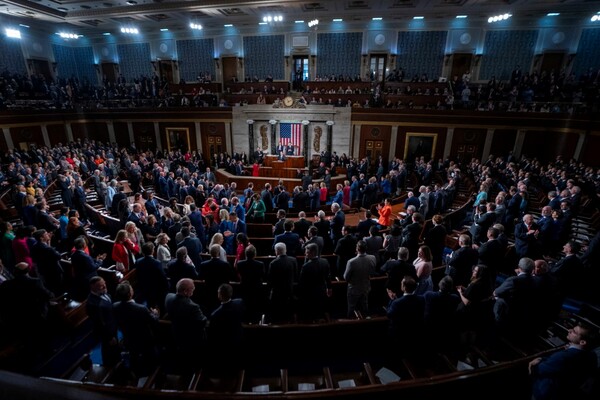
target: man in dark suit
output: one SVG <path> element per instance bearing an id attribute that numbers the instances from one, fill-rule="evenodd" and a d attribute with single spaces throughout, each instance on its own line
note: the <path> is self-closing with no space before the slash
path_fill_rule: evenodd
<path id="1" fill-rule="evenodd" d="M 71 263 L 73 267 L 73 285 L 70 291 L 70 293 L 73 299 L 79 301 L 83 301 L 87 296 L 89 292 L 89 283 L 91 278 L 97 275 L 97 270 L 101 267 L 104 256 L 98 256 L 95 260 L 88 254 L 84 250 L 87 245 L 86 241 L 84 237 L 79 237 L 74 240 L 74 246 L 75 250 L 71 257 Z"/>
<path id="2" fill-rule="evenodd" d="M 312 178 L 312 177 L 309 171 L 308 170 L 304 172 L 304 176 L 302 178 L 302 188 L 304 191 L 305 193 L 308 189 L 308 186 L 313 183 Z"/>
<path id="3" fill-rule="evenodd" d="M 276 236 L 275 235 L 273 249 L 277 243 L 285 243 L 287 250 L 287 252 L 290 256 L 295 257 L 300 246 L 300 236 L 296 233 L 292 232 L 294 225 L 294 221 L 290 220 L 285 220 L 284 225 L 284 232 Z"/>
<path id="4" fill-rule="evenodd" d="M 142 252 L 144 256 L 135 262 L 136 276 L 136 303 L 145 304 L 151 308 L 161 308 L 164 303 L 164 299 L 169 289 L 169 283 L 161 262 L 154 258 L 154 244 L 151 242 L 147 242 L 142 245 Z"/>
<path id="5" fill-rule="evenodd" d="M 388 260 L 381 268 L 381 273 L 387 273 L 386 289 L 394 293 L 398 294 L 402 293 L 401 285 L 402 279 L 406 276 L 410 276 L 415 280 L 417 279 L 416 270 L 413 264 L 408 262 L 409 254 L 409 250 L 405 247 L 399 247 L 397 260 L 393 259 Z"/>
<path id="6" fill-rule="evenodd" d="M 139 376 L 147 376 L 154 368 L 158 361 L 158 348 L 154 333 L 154 329 L 158 324 L 159 313 L 157 309 L 150 309 L 140 304 L 135 303 L 133 299 L 134 295 L 133 287 L 127 282 L 123 282 L 118 285 L 116 289 L 116 297 L 120 300 L 113 304 L 113 312 L 119 328 L 123 335 L 123 342 L 125 349 L 129 351 L 133 371 Z"/>
<path id="7" fill-rule="evenodd" d="M 219 258 L 220 254 L 220 245 L 214 244 L 209 248 L 210 260 L 204 261 L 200 266 L 200 279 L 204 279 L 207 292 L 207 308 L 211 313 L 218 305 L 214 295 L 221 284 L 228 283 L 231 281 L 237 280 L 235 272 L 232 266 L 227 262 L 223 261 Z"/>
<path id="8" fill-rule="evenodd" d="M 167 295 L 164 306 L 168 316 L 172 323 L 172 328 L 178 352 L 178 359 L 185 369 L 192 371 L 201 366 L 206 354 L 206 330 L 208 319 L 202 312 L 200 306 L 191 300 L 194 293 L 195 287 L 193 280 L 185 278 L 176 283 L 176 293 L 171 293 Z"/>
<path id="9" fill-rule="evenodd" d="M 200 255 L 202 252 L 202 245 L 199 239 L 190 235 L 190 228 L 186 226 L 181 228 L 182 238 L 181 242 L 177 243 L 177 247 L 187 247 L 188 255 L 197 269 L 200 266 L 202 262 Z"/>
<path id="10" fill-rule="evenodd" d="M 44 229 L 39 229 L 32 234 L 36 241 L 31 250 L 31 256 L 37 267 L 38 274 L 42 280 L 46 288 L 52 292 L 55 296 L 62 295 L 65 289 L 63 282 L 63 269 L 60 263 L 61 255 L 57 250 L 50 245 L 51 239 L 51 234 Z"/>
<path id="11" fill-rule="evenodd" d="M 171 285 L 170 291 L 175 293 L 176 287 L 176 283 L 180 280 L 184 278 L 188 278 L 193 280 L 198 279 L 199 275 L 196 268 L 192 264 L 188 264 L 186 261 L 188 254 L 187 247 L 179 247 L 176 252 L 176 258 L 168 263 L 167 266 L 168 275 Z"/>
<path id="12" fill-rule="evenodd" d="M 337 256 L 337 264 L 335 274 L 341 280 L 343 280 L 343 276 L 346 269 L 347 262 L 356 255 L 356 249 L 357 241 L 355 237 L 351 234 L 348 226 L 344 226 L 342 229 L 343 236 L 339 239 L 335 247 L 334 252 Z"/>
<path id="13" fill-rule="evenodd" d="M 264 189 L 261 193 L 261 197 L 266 208 L 266 213 L 269 213 L 273 211 L 273 199 L 271 191 L 271 185 L 268 183 L 266 183 Z"/>
<path id="14" fill-rule="evenodd" d="M 495 277 L 502 267 L 504 262 L 505 249 L 498 238 L 500 233 L 498 229 L 490 226 L 487 231 L 487 241 L 477 248 L 479 258 L 478 263 L 488 266 L 493 277 Z"/>
<path id="15" fill-rule="evenodd" d="M 300 272 L 298 285 L 299 287 L 299 315 L 302 320 L 312 320 L 324 318 L 326 311 L 326 299 L 332 295 L 330 272 L 330 267 L 328 261 L 318 256 L 318 246 L 315 244 L 308 244 L 305 249 L 306 261 L 302 267 Z"/>
<path id="16" fill-rule="evenodd" d="M 334 214 L 334 216 L 330 218 L 331 239 L 335 245 L 342 236 L 342 229 L 345 224 L 345 215 L 341 209 L 341 206 L 337 203 L 332 203 L 331 210 Z"/>
<path id="17" fill-rule="evenodd" d="M 270 263 L 267 275 L 267 283 L 270 290 L 269 301 L 270 305 L 269 307 L 270 321 L 275 322 L 285 322 L 290 320 L 293 310 L 293 289 L 298 277 L 298 268 L 296 258 L 286 255 L 286 247 L 285 243 L 276 243 L 275 248 L 276 258 Z"/>
<path id="18" fill-rule="evenodd" d="M 368 237 L 370 228 L 377 225 L 377 221 L 372 218 L 372 214 L 370 210 L 365 210 L 365 218 L 358 222 L 356 235 L 359 240 L 365 237 Z"/>
<path id="19" fill-rule="evenodd" d="M 107 288 L 105 280 L 99 276 L 95 276 L 90 281 L 90 293 L 87 298 L 86 305 L 86 311 L 88 316 L 92 322 L 94 334 L 101 344 L 102 364 L 107 367 L 114 366 L 120 359 L 120 349 L 117 336 L 117 323 L 113 314 L 113 308 L 111 296 L 107 292 Z"/>
<path id="20" fill-rule="evenodd" d="M 232 232 L 235 236 L 236 235 L 240 233 L 246 234 L 247 232 L 247 228 L 245 222 L 238 218 L 238 215 L 235 213 L 230 213 L 229 216 L 230 221 L 233 223 L 233 228 Z"/>
<path id="21" fill-rule="evenodd" d="M 585 287 L 583 282 L 584 276 L 584 267 L 582 261 L 576 256 L 580 249 L 580 245 L 574 240 L 569 240 L 563 247 L 564 257 L 556 262 L 550 264 L 550 273 L 556 278 L 561 294 L 569 296 L 577 295 L 580 290 Z"/>
<path id="22" fill-rule="evenodd" d="M 44 229 L 51 234 L 58 230 L 60 224 L 58 220 L 53 216 L 48 213 L 46 208 L 47 206 L 45 200 L 36 203 L 36 207 L 38 211 L 36 218 L 36 227 L 39 229 Z"/>
<path id="23" fill-rule="evenodd" d="M 387 308 L 387 316 L 390 322 L 389 327 L 389 332 L 390 338 L 394 346 L 390 349 L 393 356 L 403 356 L 417 354 L 422 351 L 422 345 L 424 334 L 424 321 L 425 301 L 423 296 L 414 294 L 417 287 L 417 282 L 411 277 L 408 276 L 403 278 L 401 285 L 402 294 L 391 292 L 387 292 L 391 300 Z"/>
<path id="24" fill-rule="evenodd" d="M 523 218 L 522 222 L 516 225 L 514 229 L 515 243 L 515 248 L 518 258 L 528 257 L 534 259 L 541 258 L 541 247 L 538 239 L 539 233 L 539 227 L 531 214 L 525 214 Z"/>
<path id="25" fill-rule="evenodd" d="M 310 199 L 308 194 L 303 188 L 298 186 L 294 189 L 292 198 L 293 206 L 296 210 L 308 210 L 310 206 Z"/>
<path id="26" fill-rule="evenodd" d="M 548 399 L 552 398 L 561 399 L 572 398 L 575 393 L 580 393 L 582 385 L 596 373 L 598 367 L 597 356 L 592 350 L 597 344 L 598 337 L 597 328 L 586 324 L 580 323 L 568 331 L 567 338 L 568 343 L 566 349 L 553 353 L 547 357 L 539 357 L 529 362 L 529 373 L 533 379 L 532 394 L 534 399 Z"/>
<path id="27" fill-rule="evenodd" d="M 208 331 L 208 339 L 209 347 L 213 352 L 212 361 L 218 369 L 235 369 L 239 366 L 237 363 L 241 358 L 239 354 L 242 348 L 243 340 L 243 328 L 242 324 L 244 312 L 244 302 L 240 299 L 232 299 L 233 289 L 227 282 L 219 286 L 217 290 L 217 295 L 220 305 L 211 313 Z"/>
<path id="28" fill-rule="evenodd" d="M 307 236 L 308 240 L 302 245 L 302 250 L 304 251 L 307 246 L 312 243 L 316 244 L 318 247 L 318 253 L 319 257 L 322 254 L 323 248 L 325 244 L 324 238 L 320 236 L 318 236 L 318 228 L 314 225 L 309 228 L 307 232 Z"/>
<path id="29" fill-rule="evenodd" d="M 195 203 L 191 203 L 190 206 L 190 214 L 188 215 L 190 222 L 194 229 L 197 237 L 201 241 L 202 248 L 206 248 L 206 242 L 207 240 L 204 228 L 203 217 L 201 213 L 198 209 Z"/>
<path id="30" fill-rule="evenodd" d="M 472 237 L 473 244 L 479 245 L 487 240 L 487 233 L 488 229 L 493 225 L 496 220 L 496 215 L 495 211 L 496 207 L 496 203 L 490 202 L 485 205 L 485 213 L 482 209 L 478 208 L 474 216 L 474 222 L 470 228 L 470 232 Z"/>
<path id="31" fill-rule="evenodd" d="M 281 234 L 285 231 L 284 226 L 286 219 L 286 214 L 287 214 L 285 210 L 281 209 L 277 211 L 277 221 L 274 226 L 273 229 L 273 236 L 276 236 Z"/>
<path id="32" fill-rule="evenodd" d="M 118 187 L 118 191 L 113 197 L 111 207 L 111 215 L 113 216 L 117 216 L 118 214 L 118 207 L 120 202 L 125 199 L 126 201 L 127 197 L 124 192 L 124 188 L 122 185 Z"/>
<path id="33" fill-rule="evenodd" d="M 306 220 L 306 214 L 303 210 L 298 213 L 298 220 L 294 222 L 294 224 L 293 231 L 298 234 L 301 239 L 303 239 L 307 237 L 308 230 L 312 225 L 311 221 Z"/>
<path id="34" fill-rule="evenodd" d="M 465 287 L 469 285 L 472 274 L 472 269 L 478 262 L 479 252 L 471 247 L 471 238 L 465 234 L 459 235 L 459 244 L 460 248 L 456 250 L 451 254 L 446 270 L 446 274 L 452 277 L 456 287 L 461 286 Z"/>

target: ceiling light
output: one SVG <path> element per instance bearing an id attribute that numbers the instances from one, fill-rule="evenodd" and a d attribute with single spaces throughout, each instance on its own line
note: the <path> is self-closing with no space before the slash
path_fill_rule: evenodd
<path id="1" fill-rule="evenodd" d="M 224 24 L 224 27 L 233 27 L 233 24 Z"/>
<path id="2" fill-rule="evenodd" d="M 131 27 L 122 27 L 121 30 L 122 33 L 131 34 L 139 34 L 139 30 L 137 28 Z"/>
<path id="3" fill-rule="evenodd" d="M 548 16 L 558 16 L 561 14 L 556 12 L 555 12 L 551 12 L 546 15 Z"/>
<path id="4" fill-rule="evenodd" d="M 456 19 L 463 19 L 467 18 L 467 15 L 458 15 L 457 14 Z"/>
<path id="5" fill-rule="evenodd" d="M 65 32 L 58 32 L 57 35 L 64 39 L 78 39 L 79 37 L 79 35 L 73 33 Z"/>
<path id="6" fill-rule="evenodd" d="M 189 27 L 192 29 L 196 30 L 200 30 L 202 29 L 202 25 L 201 24 L 191 23 L 190 22 Z"/>
<path id="7" fill-rule="evenodd" d="M 488 23 L 492 23 L 501 21 L 509 19 L 511 16 L 512 18 L 512 14 L 505 13 L 505 14 L 495 16 L 491 17 L 488 18 Z"/>
<path id="8" fill-rule="evenodd" d="M 344 20 L 341 18 L 336 18 L 331 21 L 335 22 L 341 22 Z"/>
<path id="9" fill-rule="evenodd" d="M 315 27 L 319 24 L 319 20 L 318 19 L 314 19 L 308 22 L 309 29 L 310 28 Z"/>
<path id="10" fill-rule="evenodd" d="M 167 28 L 161 28 L 160 31 L 162 32 L 166 32 L 170 30 Z"/>
<path id="11" fill-rule="evenodd" d="M 424 16 L 414 16 L 413 19 L 416 20 L 420 20 L 424 19 Z"/>
<path id="12" fill-rule="evenodd" d="M 591 21 L 593 22 L 597 22 L 600 21 L 600 15 L 595 15 L 591 17 Z"/>
<path id="13" fill-rule="evenodd" d="M 298 24 L 303 24 L 304 22 L 304 20 L 296 20 L 295 23 Z"/>
<path id="14" fill-rule="evenodd" d="M 260 22 L 257 24 L 262 25 L 266 25 L 269 23 L 265 22 Z"/>
<path id="15" fill-rule="evenodd" d="M 30 26 L 28 25 L 23 24 L 19 24 L 19 26 L 26 28 L 30 28 Z"/>
<path id="16" fill-rule="evenodd" d="M 375 21 L 380 21 L 384 18 L 380 17 L 373 17 L 372 20 Z"/>
<path id="17" fill-rule="evenodd" d="M 5 31 L 6 36 L 10 38 L 15 38 L 19 39 L 21 38 L 21 34 L 19 30 L 16 29 L 6 28 Z"/>
<path id="18" fill-rule="evenodd" d="M 104 36 L 109 36 L 112 34 L 108 32 L 105 32 L 101 34 Z"/>

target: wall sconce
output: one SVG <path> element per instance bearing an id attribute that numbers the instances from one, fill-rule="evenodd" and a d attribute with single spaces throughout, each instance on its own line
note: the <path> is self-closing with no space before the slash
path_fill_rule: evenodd
<path id="1" fill-rule="evenodd" d="M 327 126 L 331 126 L 335 125 L 335 121 L 329 120 L 327 122 L 326 120 L 326 124 Z"/>
<path id="2" fill-rule="evenodd" d="M 278 121 L 276 120 L 272 119 L 268 121 L 270 125 L 274 125 L 277 124 Z"/>
<path id="3" fill-rule="evenodd" d="M 475 66 L 478 66 L 481 60 L 482 56 L 482 54 L 476 54 L 475 57 Z"/>
<path id="4" fill-rule="evenodd" d="M 246 120 L 246 123 L 250 125 L 253 124 L 254 124 L 254 120 L 250 119 Z"/>
<path id="5" fill-rule="evenodd" d="M 310 124 L 310 121 L 306 120 L 303 120 L 301 121 L 302 125 L 306 126 Z"/>
<path id="6" fill-rule="evenodd" d="M 214 58 L 215 64 L 217 69 L 220 69 L 220 67 L 219 63 L 220 59 L 218 58 Z"/>

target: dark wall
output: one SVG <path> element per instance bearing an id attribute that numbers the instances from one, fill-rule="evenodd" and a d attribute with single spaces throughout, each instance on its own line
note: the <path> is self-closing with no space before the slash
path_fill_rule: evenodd
<path id="1" fill-rule="evenodd" d="M 523 156 L 534 157 L 544 163 L 554 160 L 557 155 L 562 155 L 564 160 L 568 160 L 574 156 L 575 150 L 579 139 L 579 135 L 574 133 L 569 133 L 546 131 L 535 131 L 531 130 L 526 133 L 521 154 Z"/>

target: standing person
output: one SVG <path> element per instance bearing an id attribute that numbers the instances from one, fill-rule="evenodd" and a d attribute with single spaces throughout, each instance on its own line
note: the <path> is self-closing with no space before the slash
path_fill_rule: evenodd
<path id="1" fill-rule="evenodd" d="M 294 285 L 297 281 L 298 271 L 297 261 L 295 257 L 291 257 L 286 254 L 287 251 L 285 243 L 276 243 L 275 248 L 276 257 L 270 264 L 266 279 L 269 289 L 269 300 L 270 304 L 269 308 L 270 320 L 273 322 L 285 322 L 290 320 L 293 310 L 293 293 Z"/>
<path id="2" fill-rule="evenodd" d="M 348 318 L 353 318 L 363 316 L 367 316 L 369 312 L 368 300 L 368 296 L 371 289 L 370 280 L 370 276 L 375 273 L 376 263 L 375 257 L 366 253 L 367 249 L 367 244 L 362 240 L 357 242 L 356 247 L 356 257 L 349 259 L 342 277 L 348 282 L 347 291 L 347 314 Z"/>
<path id="3" fill-rule="evenodd" d="M 417 289 L 415 293 L 420 295 L 424 295 L 425 293 L 433 290 L 433 284 L 431 274 L 433 267 L 432 262 L 432 256 L 431 251 L 428 246 L 424 245 L 419 247 L 417 258 L 414 260 L 413 265 L 414 265 L 418 280 L 417 281 L 418 285 Z"/>
<path id="4" fill-rule="evenodd" d="M 414 293 L 417 288 L 417 283 L 411 276 L 407 276 L 402 279 L 401 286 L 402 294 L 388 291 L 390 302 L 387 308 L 387 316 L 389 320 L 389 335 L 390 339 L 393 344 L 391 350 L 394 358 L 416 354 L 416 352 L 423 350 L 421 344 L 423 340 L 425 301 L 423 297 Z"/>
<path id="5" fill-rule="evenodd" d="M 150 308 L 162 308 L 164 304 L 164 300 L 169 288 L 169 282 L 161 262 L 154 257 L 154 244 L 151 242 L 147 242 L 142 245 L 142 253 L 144 256 L 135 262 L 136 276 L 136 287 L 137 291 L 135 301 L 141 304 L 145 304 Z"/>
<path id="6" fill-rule="evenodd" d="M 424 240 L 425 244 L 430 248 L 432 255 L 432 260 L 433 266 L 438 266 L 442 265 L 443 254 L 446 243 L 446 239 L 447 233 L 446 228 L 442 225 L 443 219 L 442 215 L 437 214 L 432 217 L 433 226 L 425 235 Z"/>
<path id="7" fill-rule="evenodd" d="M 305 247 L 305 253 L 306 261 L 301 269 L 299 279 L 299 313 L 302 320 L 317 320 L 326 317 L 326 306 L 327 300 L 332 294 L 329 262 L 318 256 L 318 246 L 315 244 L 310 244 Z"/>
<path id="8" fill-rule="evenodd" d="M 94 276 L 90 281 L 90 291 L 86 303 L 86 312 L 93 324 L 93 331 L 96 338 L 100 340 L 101 345 L 102 365 L 106 367 L 114 366 L 120 359 L 120 349 L 117 336 L 117 324 L 113 314 L 112 301 L 111 296 L 108 294 L 105 280 L 99 276 Z"/>
<path id="9" fill-rule="evenodd" d="M 237 271 L 240 278 L 240 290 L 242 299 L 246 307 L 245 320 L 249 322 L 255 322 L 259 320 L 263 304 L 264 293 L 263 290 L 263 283 L 266 273 L 264 263 L 260 261 L 255 260 L 256 254 L 256 249 L 253 245 L 249 245 L 245 250 L 246 259 L 237 263 Z"/>
<path id="10" fill-rule="evenodd" d="M 150 309 L 140 304 L 134 303 L 134 291 L 128 281 L 124 281 L 116 287 L 116 295 L 119 300 L 113 306 L 113 312 L 119 328 L 123 334 L 123 341 L 125 349 L 130 353 L 132 368 L 138 376 L 146 376 L 151 372 L 158 362 L 158 348 L 154 333 L 154 329 L 158 324 L 159 311 L 155 309 Z"/>
<path id="11" fill-rule="evenodd" d="M 536 400 L 547 400 L 575 398 L 582 394 L 581 387 L 589 378 L 593 377 L 597 370 L 597 355 L 593 350 L 597 344 L 598 338 L 597 328 L 580 323 L 568 331 L 567 338 L 568 343 L 566 349 L 556 352 L 545 358 L 539 357 L 529 362 L 529 372 L 533 380 L 532 391 L 532 398 Z"/>
<path id="12" fill-rule="evenodd" d="M 385 198 L 383 206 L 380 205 L 376 206 L 379 213 L 379 217 L 378 222 L 380 229 L 384 229 L 389 227 L 392 225 L 391 220 L 392 213 L 391 200 L 390 198 Z"/>
<path id="13" fill-rule="evenodd" d="M 259 193 L 255 193 L 252 198 L 253 200 L 246 215 L 250 222 L 255 223 L 264 223 L 265 218 L 266 206 Z"/>
<path id="14" fill-rule="evenodd" d="M 176 283 L 176 293 L 172 293 L 168 294 L 165 300 L 165 309 L 172 323 L 172 328 L 178 352 L 178 359 L 183 365 L 184 369 L 192 371 L 202 365 L 201 361 L 206 357 L 206 330 L 208 319 L 202 312 L 200 306 L 191 300 L 194 293 L 195 287 L 194 283 L 192 279 L 185 278 Z"/>
<path id="15" fill-rule="evenodd" d="M 241 352 L 243 348 L 243 329 L 242 324 L 244 312 L 244 305 L 242 299 L 232 299 L 233 293 L 233 289 L 230 284 L 224 283 L 219 286 L 217 290 L 217 295 L 220 305 L 211 314 L 209 320 L 208 337 L 209 349 L 212 349 L 212 355 L 211 360 L 214 366 L 222 370 L 236 369 L 239 365 Z"/>

